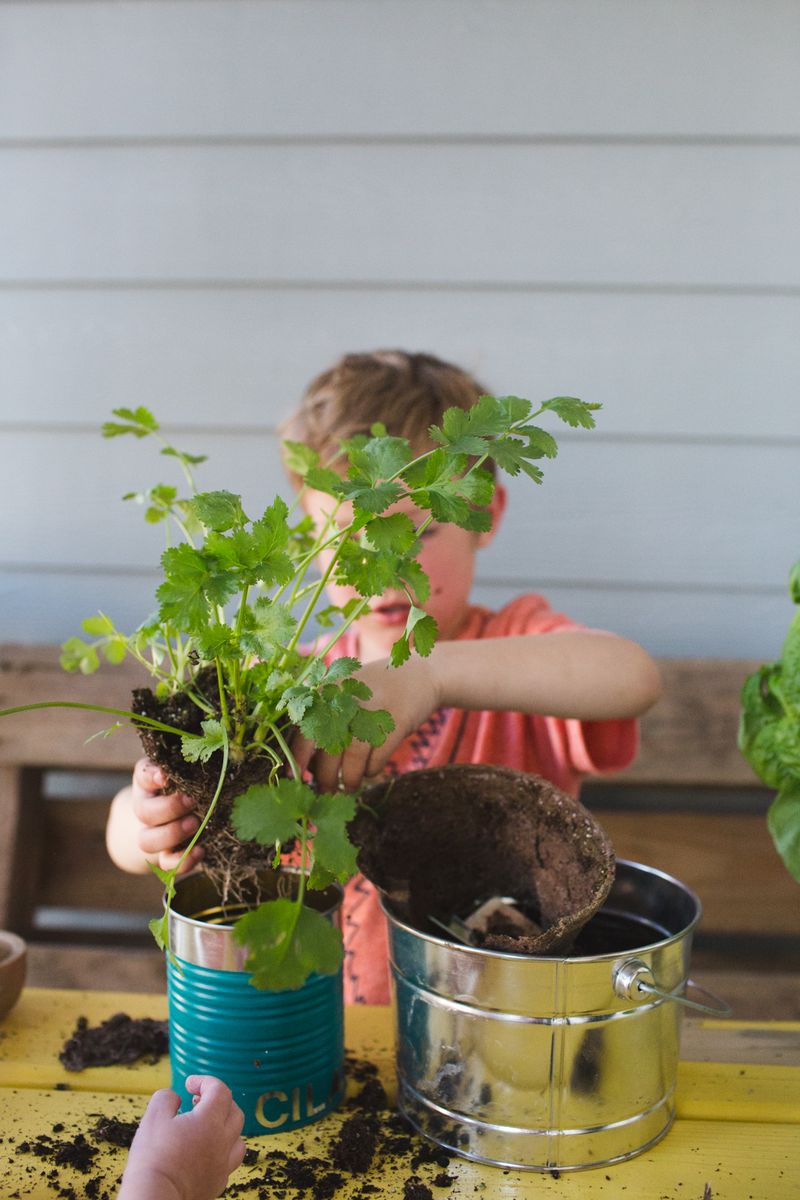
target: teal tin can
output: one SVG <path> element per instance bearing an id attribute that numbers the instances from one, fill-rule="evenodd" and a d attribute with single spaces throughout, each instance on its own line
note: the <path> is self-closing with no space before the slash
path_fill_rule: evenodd
<path id="1" fill-rule="evenodd" d="M 200 873 L 180 879 L 170 908 L 167 974 L 172 1085 L 186 1110 L 191 1109 L 191 1098 L 184 1088 L 187 1074 L 211 1074 L 225 1081 L 245 1116 L 243 1132 L 247 1136 L 292 1130 L 311 1123 L 337 1107 L 344 1095 L 344 1016 L 342 975 L 314 975 L 298 990 L 273 992 L 255 988 L 245 967 L 246 950 L 233 940 L 233 921 L 248 905 L 222 907 L 211 881 Z M 335 885 L 306 897 L 335 924 L 339 923 L 342 889 Z M 291 873 L 264 872 L 260 880 L 263 900 L 277 894 L 278 881 Z"/>

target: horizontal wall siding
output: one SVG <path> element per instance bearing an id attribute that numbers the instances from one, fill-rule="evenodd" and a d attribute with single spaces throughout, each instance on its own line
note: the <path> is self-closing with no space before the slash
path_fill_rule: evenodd
<path id="1" fill-rule="evenodd" d="M 625 451 L 626 471 L 618 470 L 620 450 L 614 440 L 595 440 L 590 434 L 563 441 L 558 459 L 544 464 L 545 482 L 540 488 L 523 475 L 508 481 L 510 500 L 501 538 L 481 555 L 491 574 L 522 588 L 527 580 L 608 581 L 615 585 L 654 584 L 761 590 L 773 579 L 781 580 L 797 534 L 795 451 L 792 447 L 729 447 L 720 460 L 715 447 L 680 443 L 642 444 Z M 85 568 L 101 561 L 112 568 L 156 566 L 164 527 L 145 524 L 135 503 L 117 503 L 119 497 L 158 482 L 184 483 L 172 460 L 132 438 L 103 442 L 97 435 L 64 432 L 55 434 L 9 434 L 3 437 L 4 484 L 19 506 L 5 543 L 5 562 L 18 568 L 34 560 L 63 567 L 75 562 Z M 227 486 L 241 492 L 248 515 L 258 517 L 277 491 L 290 496 L 274 437 L 229 433 L 221 438 L 195 435 L 174 438 L 180 449 L 210 453 L 210 462 L 197 468 L 198 485 L 204 490 Z M 46 496 L 54 504 L 42 522 L 42 478 L 30 464 L 47 463 Z M 760 482 L 751 492 L 745 484 L 754 476 Z M 760 537 L 768 526 L 770 539 Z"/>
<path id="2" fill-rule="evenodd" d="M 461 282 L 711 285 L 718 287 L 796 288 L 800 250 L 800 225 L 795 218 L 800 185 L 800 152 L 793 146 L 580 145 L 441 145 L 299 146 L 90 147 L 4 150 L 6 183 L 0 194 L 0 226 L 5 231 L 4 274 L 10 280 L 207 280 Z"/>
<path id="3" fill-rule="evenodd" d="M 460 135 L 552 136 L 673 135 L 796 136 L 799 97 L 800 9 L 792 0 L 412 0 L 227 0 L 158 3 L 5 3 L 0 11 L 3 69 L 0 73 L 0 136 L 21 138 L 153 136 Z"/>
<path id="4" fill-rule="evenodd" d="M 725 589 L 698 589 L 695 585 L 661 587 L 643 583 L 635 588 L 591 581 L 566 586 L 561 582 L 532 578 L 528 584 L 533 590 L 539 582 L 554 609 L 595 628 L 606 629 L 634 639 L 657 655 L 674 656 L 678 646 L 682 656 L 724 658 L 733 652 L 762 661 L 776 657 L 795 609 L 780 588 L 757 594 Z M 88 573 L 78 568 L 56 570 L 44 568 L 35 570 L 0 570 L 0 639 L 21 642 L 60 642 L 80 632 L 80 622 L 100 609 L 111 615 L 121 630 L 131 631 L 155 608 L 154 593 L 159 581 L 156 572 L 123 571 L 118 574 L 99 567 Z M 482 574 L 473 592 L 474 602 L 498 609 L 516 593 L 507 583 L 494 584 Z"/>
<path id="5" fill-rule="evenodd" d="M 787 565 L 796 549 L 795 450 L 790 446 L 729 446 L 719 462 L 717 447 L 676 441 L 621 447 L 613 440 L 568 433 L 541 489 L 523 477 L 509 481 L 511 504 L 498 538 L 479 556 L 476 599 L 496 605 L 525 590 L 541 590 L 576 618 L 642 639 L 655 653 L 669 653 L 678 637 L 684 653 L 725 654 L 733 642 L 739 655 L 778 649 L 790 615 L 783 588 Z M 58 433 L 8 434 L 0 440 L 7 489 L 18 501 L 18 514 L 4 546 L 8 590 L 1 607 L 8 625 L 5 640 L 21 636 L 11 617 L 39 629 L 49 603 L 59 638 L 76 631 L 78 621 L 99 608 L 134 626 L 150 610 L 159 575 L 154 571 L 164 544 L 164 528 L 145 524 L 137 504 L 117 502 L 121 494 L 160 482 L 181 482 L 171 460 L 163 460 L 146 444 L 128 438 L 104 442 L 97 435 L 66 430 Z M 200 487 L 236 486 L 251 517 L 259 514 L 277 491 L 289 496 L 274 436 L 228 433 L 219 439 L 210 433 L 176 436 L 175 443 L 193 453 L 209 451 L 210 462 L 197 469 Z M 29 468 L 36 462 L 48 464 L 45 506 L 40 476 Z M 24 594 L 29 587 L 38 593 L 33 612 L 23 616 Z M 754 492 L 741 485 L 750 477 L 761 481 Z"/>
<path id="6" fill-rule="evenodd" d="M 429 349 L 474 371 L 488 388 L 540 400 L 566 390 L 605 406 L 598 416 L 598 433 L 642 437 L 679 436 L 690 439 L 800 440 L 795 400 L 800 394 L 800 296 L 736 293 L 542 287 L 374 286 L 173 286 L 165 282 L 147 286 L 0 288 L 0 428 L 18 424 L 99 427 L 114 407 L 147 403 L 175 426 L 221 425 L 269 429 L 291 410 L 309 379 L 345 350 L 401 345 Z"/>
<path id="7" fill-rule="evenodd" d="M 159 0 L 66 2 L 0 4 L 0 429 L 7 496 L 0 538 L 0 640 L 60 640 L 98 606 L 129 627 L 151 609 L 160 536 L 116 497 L 168 475 L 169 466 L 130 442 L 102 443 L 95 430 L 113 406 L 148 404 L 186 449 L 210 452 L 202 486 L 239 486 L 253 511 L 285 487 L 274 433 L 309 378 L 344 350 L 394 345 L 432 350 L 472 368 L 492 390 L 542 398 L 567 391 L 604 404 L 594 435 L 563 431 L 562 453 L 540 490 L 513 480 L 506 527 L 481 559 L 475 598 L 497 605 L 521 590 L 543 588 L 556 605 L 586 622 L 636 637 L 658 654 L 772 656 L 791 615 L 784 580 L 799 547 L 796 496 L 800 367 L 800 72 L 800 8 L 787 0 L 401 0 Z"/>

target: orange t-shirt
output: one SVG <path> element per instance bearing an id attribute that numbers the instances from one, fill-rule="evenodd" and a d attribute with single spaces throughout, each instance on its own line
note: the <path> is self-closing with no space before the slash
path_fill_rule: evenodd
<path id="1" fill-rule="evenodd" d="M 470 711 L 442 708 L 431 715 L 418 730 L 399 745 L 385 769 L 390 776 L 451 763 L 490 763 L 540 775 L 576 797 L 583 775 L 621 769 L 631 763 L 638 747 L 638 728 L 635 719 L 584 721 L 505 711 Z M 360 874 L 347 883 L 343 908 L 345 1002 L 349 1003 L 386 1004 L 390 999 L 387 928 L 375 887 Z M 554 612 L 543 597 L 536 595 L 519 596 L 498 612 L 472 606 L 456 641 L 547 633 L 585 628 Z M 357 654 L 355 636 L 348 632 L 337 643 L 330 658 Z"/>

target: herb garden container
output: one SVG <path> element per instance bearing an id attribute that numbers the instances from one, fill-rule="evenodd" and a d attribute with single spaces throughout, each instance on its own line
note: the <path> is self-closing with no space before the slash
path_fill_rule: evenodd
<path id="1" fill-rule="evenodd" d="M 243 1133 L 247 1136 L 285 1131 L 307 1125 L 337 1107 L 344 1093 L 344 1036 L 342 975 L 313 975 L 297 990 L 272 991 L 255 989 L 245 965 L 247 950 L 233 939 L 233 921 L 242 913 L 243 905 L 222 909 L 214 887 L 204 874 L 194 874 L 179 880 L 169 913 L 168 985 L 172 1087 L 181 1096 L 183 1109 L 190 1109 L 192 1099 L 183 1086 L 187 1074 L 212 1074 L 225 1081 L 245 1116 Z M 342 891 L 335 884 L 324 891 L 306 893 L 306 900 L 338 925 Z M 297 876 L 285 868 L 279 875 L 267 871 L 258 879 L 262 889 L 271 888 L 274 896 Z"/>
<path id="2" fill-rule="evenodd" d="M 621 861 L 608 899 L 566 954 L 537 957 L 488 950 L 446 939 L 434 926 L 424 929 L 410 925 L 392 901 L 382 898 L 388 921 L 395 1002 L 399 1107 L 417 1128 L 439 1144 L 469 1158 L 507 1167 L 566 1171 L 612 1163 L 636 1155 L 664 1137 L 673 1122 L 681 1005 L 688 976 L 692 933 L 702 914 L 698 897 L 676 879 L 637 863 Z"/>

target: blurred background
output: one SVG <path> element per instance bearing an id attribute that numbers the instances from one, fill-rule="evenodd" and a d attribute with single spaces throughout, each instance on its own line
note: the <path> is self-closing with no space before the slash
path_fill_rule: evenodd
<path id="1" fill-rule="evenodd" d="M 100 608 L 127 632 L 152 611 L 163 537 L 122 494 L 180 480 L 176 462 L 129 438 L 103 441 L 98 429 L 116 407 L 146 405 L 180 449 L 211 456 L 198 473 L 199 487 L 240 490 L 251 515 L 287 489 L 275 433 L 310 379 L 344 352 L 396 347 L 433 352 L 469 368 L 496 394 L 577 396 L 603 404 L 594 432 L 554 427 L 562 449 L 540 488 L 516 479 L 502 533 L 479 558 L 476 600 L 498 607 L 520 591 L 541 591 L 575 619 L 633 637 L 668 664 L 666 699 L 648 716 L 641 760 L 621 781 L 584 789 L 624 854 L 673 872 L 697 889 L 706 905 L 704 963 L 744 1014 L 798 1016 L 800 893 L 779 862 L 763 822 L 769 799 L 735 749 L 739 688 L 746 669 L 777 655 L 793 611 L 786 580 L 798 552 L 800 325 L 800 7 L 795 0 L 12 0 L 0 4 L 0 447 L 3 487 L 0 546 L 0 643 L 24 644 L 0 657 L 0 705 L 75 693 L 52 648 Z M 157 880 L 124 878 L 107 860 L 102 837 L 108 801 L 138 752 L 134 734 L 83 745 L 89 727 L 53 713 L 0 729 L 0 921 L 34 939 L 93 944 L 73 967 L 44 947 L 33 980 L 159 988 L 164 967 L 145 930 L 160 900 Z M 81 684 L 85 699 L 126 704 L 131 680 L 109 669 Z M 110 945 L 127 938 L 148 961 L 114 958 Z"/>
<path id="2" fill-rule="evenodd" d="M 5 497 L 0 564 L 0 641 L 59 641 L 100 607 L 129 629 L 151 610 L 164 529 L 148 527 L 121 494 L 180 476 L 149 444 L 101 441 L 98 428 L 114 407 L 147 405 L 182 448 L 211 455 L 199 486 L 240 487 L 254 511 L 285 487 L 274 431 L 310 378 L 344 351 L 398 346 L 437 353 L 475 371 L 491 390 L 540 400 L 564 392 L 603 404 L 595 433 L 565 431 L 542 490 L 516 480 L 503 534 L 480 559 L 477 598 L 494 606 L 523 590 L 541 590 L 575 618 L 637 638 L 656 655 L 775 656 L 791 613 L 785 579 L 798 550 L 797 494 L 800 271 L 800 6 L 789 0 L 115 0 L 30 1 L 0 6 L 0 429 Z"/>

